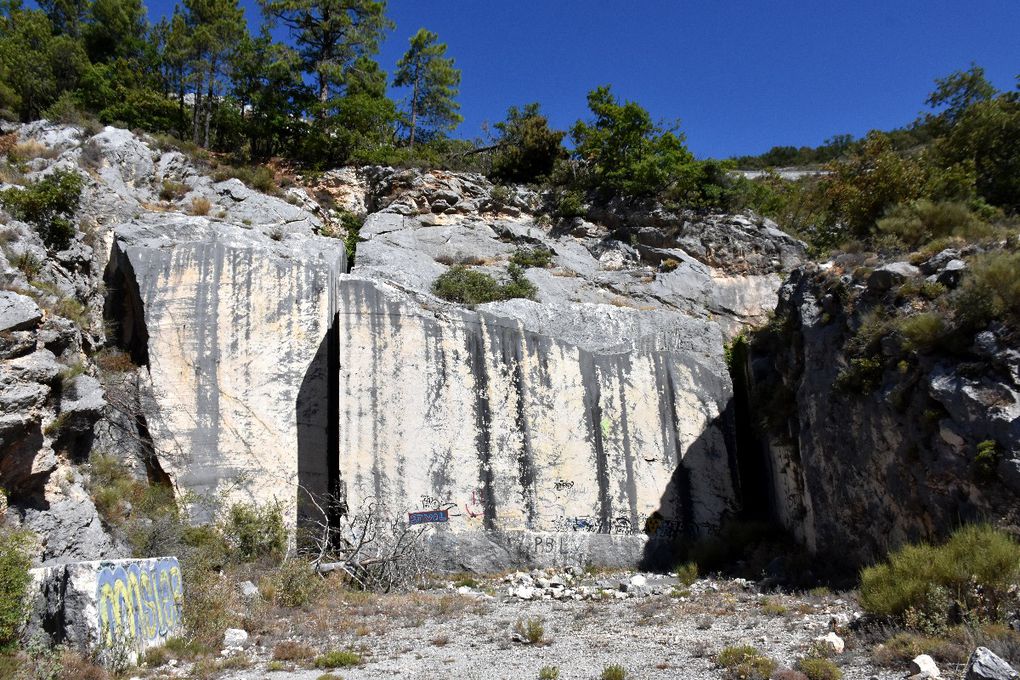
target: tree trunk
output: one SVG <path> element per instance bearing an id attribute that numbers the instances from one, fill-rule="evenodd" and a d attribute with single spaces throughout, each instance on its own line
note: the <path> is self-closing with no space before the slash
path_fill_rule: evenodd
<path id="1" fill-rule="evenodd" d="M 210 126 L 212 114 L 212 110 L 214 95 L 215 70 L 216 66 L 215 59 L 210 64 L 209 76 L 206 101 L 206 111 L 204 127 L 204 147 L 209 149 L 210 133 Z"/>
<path id="2" fill-rule="evenodd" d="M 200 114 L 202 102 L 202 90 L 203 82 L 200 74 L 194 92 L 194 96 L 192 117 L 193 133 L 193 143 L 199 146 L 201 141 L 200 134 Z"/>

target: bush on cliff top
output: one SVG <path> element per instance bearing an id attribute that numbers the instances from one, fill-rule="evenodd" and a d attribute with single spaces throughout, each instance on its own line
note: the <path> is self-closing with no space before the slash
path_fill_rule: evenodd
<path id="1" fill-rule="evenodd" d="M 537 291 L 534 285 L 524 277 L 523 270 L 520 266 L 512 263 L 508 268 L 509 282 L 501 283 L 488 274 L 473 270 L 463 265 L 455 265 L 437 278 L 433 285 L 434 294 L 446 300 L 468 305 L 473 305 L 516 298 L 533 299 Z"/>
<path id="2" fill-rule="evenodd" d="M 75 233 L 75 228 L 71 220 L 78 207 L 85 180 L 75 171 L 57 170 L 50 175 L 21 189 L 13 188 L 0 192 L 0 201 L 12 216 L 29 223 L 37 230 L 47 247 L 56 250 L 63 250 L 68 246 Z"/>
<path id="3" fill-rule="evenodd" d="M 906 545 L 890 554 L 886 562 L 861 571 L 861 604 L 868 613 L 896 618 L 914 628 L 919 622 L 936 628 L 951 622 L 951 611 L 958 609 L 960 618 L 1001 622 L 1010 606 L 1016 605 L 1016 593 L 1010 593 L 1010 588 L 1020 582 L 1020 543 L 1002 531 L 987 525 L 972 525 L 957 529 L 945 544 L 938 546 L 923 543 Z"/>

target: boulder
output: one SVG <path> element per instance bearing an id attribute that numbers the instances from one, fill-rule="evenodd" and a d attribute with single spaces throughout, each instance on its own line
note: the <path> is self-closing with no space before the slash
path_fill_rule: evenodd
<path id="1" fill-rule="evenodd" d="M 936 281 L 941 284 L 950 289 L 956 288 L 963 274 L 967 268 L 965 261 L 958 259 L 954 259 L 949 261 L 941 271 L 936 276 Z"/>
<path id="2" fill-rule="evenodd" d="M 814 638 L 815 643 L 819 644 L 829 653 L 838 655 L 843 653 L 845 646 L 845 641 L 836 633 L 831 631 L 825 635 Z"/>
<path id="3" fill-rule="evenodd" d="M 932 657 L 926 654 L 920 654 L 911 661 L 911 673 L 914 675 L 922 674 L 926 677 L 931 678 L 940 678 L 940 671 Z"/>
<path id="4" fill-rule="evenodd" d="M 147 648 L 163 645 L 168 638 L 182 634 L 181 608 L 185 594 L 180 568 L 176 557 L 79 562 L 30 570 L 33 579 L 29 597 L 30 613 L 28 635 L 44 635 L 54 644 L 65 644 L 87 653 L 97 649 L 101 660 L 110 660 L 127 653 L 128 661 L 135 662 Z"/>
<path id="5" fill-rule="evenodd" d="M 224 631 L 223 646 L 228 649 L 235 648 L 243 648 L 248 646 L 249 642 L 249 636 L 248 632 L 242 629 L 229 628 Z"/>
<path id="6" fill-rule="evenodd" d="M 1020 674 L 1001 658 L 985 647 L 978 647 L 969 658 L 963 680 L 1015 680 L 1020 679 Z"/>
<path id="7" fill-rule="evenodd" d="M 885 292 L 909 279 L 919 275 L 921 271 L 916 267 L 906 262 L 894 262 L 877 268 L 868 275 L 867 284 L 868 289 L 874 292 Z"/>
<path id="8" fill-rule="evenodd" d="M 34 328 L 42 318 L 42 313 L 35 301 L 28 297 L 12 291 L 0 290 L 0 332 L 16 331 Z"/>

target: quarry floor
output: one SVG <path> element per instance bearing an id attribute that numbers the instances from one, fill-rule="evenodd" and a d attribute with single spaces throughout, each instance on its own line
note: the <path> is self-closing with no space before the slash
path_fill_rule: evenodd
<path id="1" fill-rule="evenodd" d="M 341 596 L 332 610 L 307 612 L 307 619 L 290 617 L 269 622 L 272 634 L 253 635 L 249 648 L 223 654 L 234 670 L 221 670 L 213 676 L 222 680 L 265 678 L 273 680 L 316 680 L 328 671 L 345 680 L 403 678 L 481 680 L 519 680 L 539 678 L 540 668 L 556 666 L 561 680 L 598 679 L 607 665 L 620 664 L 632 680 L 663 678 L 719 679 L 726 676 L 713 657 L 726 646 L 750 644 L 770 655 L 781 667 L 791 668 L 817 637 L 837 626 L 846 641 L 846 651 L 832 657 L 847 680 L 903 678 L 909 668 L 880 668 L 872 665 L 870 651 L 842 626 L 857 612 L 852 596 L 836 593 L 761 594 L 750 582 L 735 580 L 701 580 L 685 588 L 670 577 L 649 577 L 648 593 L 619 600 L 617 595 L 598 600 L 521 599 L 507 592 L 516 586 L 498 579 L 459 589 L 452 582 L 428 591 L 406 594 Z M 353 650 L 363 658 L 358 666 L 333 669 L 314 667 L 311 658 L 272 662 L 273 650 L 284 639 L 306 644 L 319 654 L 329 650 Z M 544 630 L 543 641 L 535 645 L 514 640 L 516 623 L 539 620 Z M 599 583 L 611 588 L 628 579 L 629 574 L 602 576 Z M 187 676 L 187 667 L 172 668 L 170 676 Z M 957 678 L 956 669 L 942 668 L 944 679 Z M 159 669 L 148 677 L 161 677 Z"/>

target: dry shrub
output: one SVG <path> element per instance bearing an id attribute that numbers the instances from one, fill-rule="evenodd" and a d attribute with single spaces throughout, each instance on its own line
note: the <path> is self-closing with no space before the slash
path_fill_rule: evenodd
<path id="1" fill-rule="evenodd" d="M 210 200 L 204 197 L 196 197 L 192 199 L 190 207 L 190 214 L 197 216 L 206 216 L 210 211 L 212 206 Z"/>
<path id="2" fill-rule="evenodd" d="M 110 676 L 106 670 L 92 659 L 84 656 L 75 650 L 65 649 L 61 652 L 60 661 L 60 680 L 109 680 Z"/>
<path id="3" fill-rule="evenodd" d="M 16 143 L 7 151 L 7 156 L 13 160 L 24 162 L 38 158 L 51 159 L 57 158 L 60 154 L 61 150 L 57 148 L 51 148 L 35 140 L 30 139 L 24 142 Z"/>
<path id="4" fill-rule="evenodd" d="M 286 640 L 279 643 L 274 647 L 272 656 L 273 660 L 282 661 L 301 661 L 311 659 L 315 657 L 316 653 L 314 649 L 308 645 L 292 640 Z"/>

